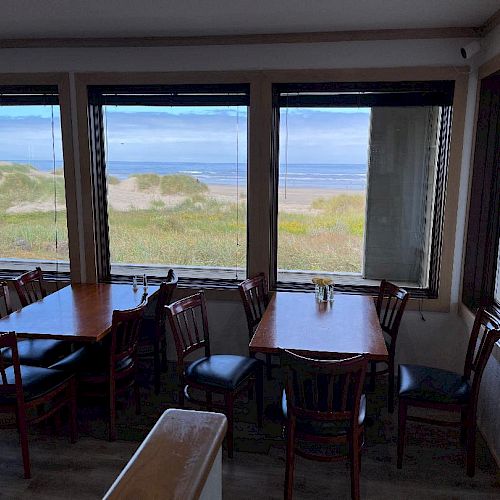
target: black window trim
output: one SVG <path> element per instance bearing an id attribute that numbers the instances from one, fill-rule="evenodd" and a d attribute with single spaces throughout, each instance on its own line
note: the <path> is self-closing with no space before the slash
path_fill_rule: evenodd
<path id="1" fill-rule="evenodd" d="M 455 80 L 435 80 L 430 81 L 370 82 L 331 82 L 309 83 L 285 83 L 273 84 L 272 178 L 272 207 L 270 211 L 271 243 L 271 253 L 269 274 L 271 286 L 277 290 L 290 291 L 304 291 L 313 289 L 313 283 L 285 282 L 278 282 L 277 256 L 278 230 L 277 224 L 278 206 L 279 159 L 279 123 L 280 107 L 290 106 L 295 107 L 361 107 L 384 106 L 442 106 L 442 111 L 435 193 L 435 199 L 431 238 L 429 274 L 429 284 L 428 288 L 406 287 L 413 298 L 424 299 L 437 299 L 439 295 L 445 207 L 449 161 Z M 339 291 L 356 294 L 375 294 L 378 288 L 371 285 L 352 284 L 339 284 L 335 286 Z"/>
<path id="2" fill-rule="evenodd" d="M 91 170 L 93 193 L 97 276 L 99 282 L 107 283 L 116 282 L 131 282 L 131 276 L 112 273 L 109 244 L 108 209 L 104 143 L 104 127 L 102 105 L 198 106 L 250 106 L 250 83 L 229 83 L 224 84 L 122 85 L 88 85 L 88 94 L 89 142 L 91 158 Z M 179 285 L 195 288 L 236 288 L 242 279 L 214 278 L 182 277 Z M 162 281 L 162 276 L 148 274 L 148 281 L 154 284 Z M 248 276 L 248 219 L 246 225 L 247 239 L 245 271 Z"/>

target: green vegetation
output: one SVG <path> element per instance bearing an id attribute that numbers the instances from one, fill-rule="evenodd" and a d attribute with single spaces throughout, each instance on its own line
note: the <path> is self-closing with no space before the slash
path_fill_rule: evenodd
<path id="1" fill-rule="evenodd" d="M 140 208 L 130 208 L 125 211 L 109 207 L 110 244 L 112 261 L 118 263 L 141 263 L 225 267 L 245 267 L 246 237 L 246 202 L 230 203 L 211 196 L 206 185 L 187 175 L 171 175 L 141 174 L 134 176 L 139 190 L 151 195 Z M 339 195 L 314 200 L 310 208 L 293 212 L 280 211 L 278 224 L 279 234 L 278 265 L 280 269 L 322 271 L 357 272 L 361 271 L 365 209 L 365 195 L 361 193 Z M 0 165 L 0 255 L 5 258 L 52 259 L 68 259 L 68 248 L 65 211 L 58 211 L 59 255 L 55 254 L 54 214 L 50 204 L 54 191 L 54 176 L 41 172 L 27 165 Z M 55 179 L 58 196 L 57 205 L 64 209 L 64 180 L 62 175 L 56 175 Z M 107 182 L 118 187 L 121 181 L 110 176 Z M 172 194 L 183 196 L 173 204 L 167 196 Z M 239 224 L 237 224 L 237 208 L 239 213 Z"/>
<path id="2" fill-rule="evenodd" d="M 161 175 L 155 174 L 148 173 L 144 174 L 135 174 L 131 176 L 136 179 L 138 188 L 143 191 L 149 191 L 157 188 L 162 195 L 187 195 L 187 196 L 204 193 L 208 193 L 208 187 L 191 176 L 180 174 Z"/>

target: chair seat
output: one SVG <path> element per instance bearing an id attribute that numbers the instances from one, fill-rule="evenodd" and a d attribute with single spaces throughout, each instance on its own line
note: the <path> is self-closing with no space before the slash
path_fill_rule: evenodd
<path id="1" fill-rule="evenodd" d="M 204 357 L 191 363 L 185 370 L 185 375 L 187 380 L 196 383 L 228 390 L 233 390 L 241 384 L 246 379 L 255 372 L 258 367 L 260 362 L 256 359 L 242 356 L 232 355 L 213 355 L 208 357 Z"/>
<path id="2" fill-rule="evenodd" d="M 316 420 L 297 418 L 296 423 L 296 428 L 299 433 L 328 437 L 331 437 L 345 435 L 349 429 L 349 422 L 340 420 L 341 421 L 331 421 L 323 422 Z M 363 425 L 366 413 L 366 396 L 362 393 L 360 401 L 360 407 L 358 421 L 358 425 Z M 283 390 L 282 397 L 282 409 L 285 420 L 288 416 L 288 407 L 285 389 Z"/>
<path id="3" fill-rule="evenodd" d="M 94 345 L 84 346 L 56 363 L 50 366 L 51 369 L 60 370 L 68 373 L 76 373 L 81 378 L 91 377 L 108 376 L 109 370 L 110 357 L 108 348 L 100 344 L 92 344 Z M 133 360 L 130 356 L 121 360 L 117 363 L 116 370 L 118 372 L 122 371 L 129 367 L 133 364 Z"/>
<path id="4" fill-rule="evenodd" d="M 71 345 L 68 341 L 45 339 L 27 339 L 18 341 L 18 351 L 21 364 L 33 366 L 48 367 L 70 352 Z M 12 363 L 12 355 L 10 347 L 2 350 L 3 359 L 7 363 Z"/>
<path id="5" fill-rule="evenodd" d="M 470 386 L 468 382 L 463 380 L 461 375 L 457 373 L 435 368 L 417 365 L 399 365 L 399 397 L 402 398 L 415 400 L 421 402 L 433 402 L 447 404 L 465 404 L 468 402 L 470 393 Z"/>
<path id="6" fill-rule="evenodd" d="M 28 402 L 50 392 L 63 384 L 72 378 L 73 374 L 47 368 L 23 365 L 20 365 L 21 376 L 25 402 Z M 5 373 L 8 384 L 15 384 L 14 366 L 11 366 L 5 369 Z M 16 400 L 16 395 L 2 395 L 0 398 L 0 404 L 15 404 Z"/>

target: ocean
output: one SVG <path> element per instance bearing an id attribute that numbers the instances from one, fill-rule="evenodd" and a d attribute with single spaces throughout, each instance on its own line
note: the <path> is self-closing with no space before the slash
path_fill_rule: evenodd
<path id="1" fill-rule="evenodd" d="M 238 177 L 241 186 L 246 184 L 246 164 L 237 165 L 233 163 L 216 163 L 174 162 L 170 163 L 158 162 L 135 162 L 109 161 L 107 165 L 108 175 L 124 179 L 134 173 L 154 173 L 162 175 L 171 174 L 184 174 L 192 176 L 205 184 L 235 185 Z M 361 190 L 366 189 L 367 173 L 367 166 L 362 164 L 288 164 L 288 166 L 280 165 L 280 186 L 284 185 L 286 177 L 286 185 L 290 188 L 313 188 Z M 51 171 L 53 167 L 52 160 L 31 160 L 30 163 L 37 168 L 44 171 Z M 56 161 L 56 168 L 62 167 L 62 161 Z"/>

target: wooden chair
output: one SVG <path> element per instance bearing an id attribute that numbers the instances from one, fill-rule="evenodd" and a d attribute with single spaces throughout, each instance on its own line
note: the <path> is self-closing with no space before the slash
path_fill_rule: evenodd
<path id="1" fill-rule="evenodd" d="M 47 367 L 54 363 L 71 352 L 71 343 L 61 340 L 42 339 L 30 340 L 23 339 L 18 341 L 18 352 L 20 357 L 21 363 L 25 365 Z M 43 275 L 41 270 L 38 266 L 34 271 L 27 272 L 16 278 L 13 282 L 22 306 L 24 307 L 44 298 L 47 294 L 43 279 Z M 4 361 L 8 363 L 12 363 L 12 355 L 7 348 L 4 353 Z M 9 315 L 12 310 L 9 305 L 10 310 Z"/>
<path id="2" fill-rule="evenodd" d="M 177 354 L 177 365 L 179 381 L 179 406 L 184 407 L 185 397 L 197 404 L 204 406 L 210 411 L 214 408 L 220 409 L 225 413 L 228 420 L 227 443 L 228 457 L 233 457 L 233 412 L 234 400 L 243 390 L 249 390 L 255 380 L 258 418 L 258 425 L 262 426 L 263 394 L 262 367 L 260 362 L 253 358 L 234 355 L 211 355 L 206 305 L 204 293 L 201 291 L 196 294 L 178 301 L 166 307 L 167 316 L 175 342 Z M 204 401 L 193 398 L 189 393 L 190 387 L 205 392 L 206 397 Z M 188 364 L 186 357 L 201 349 L 204 351 L 204 356 Z M 213 400 L 213 394 L 222 394 L 224 401 L 223 405 Z"/>
<path id="3" fill-rule="evenodd" d="M 167 276 L 166 281 L 162 282 L 158 292 L 155 297 L 150 300 L 145 310 L 141 329 L 140 344 L 153 345 L 154 371 L 154 380 L 155 394 L 159 394 L 160 390 L 161 375 L 161 371 L 166 371 L 167 363 L 166 319 L 165 305 L 170 304 L 174 293 L 178 283 L 178 278 L 173 270 L 169 269 Z"/>
<path id="4" fill-rule="evenodd" d="M 377 372 L 377 362 L 373 361 L 370 363 L 371 367 L 370 374 L 370 387 L 372 391 L 375 389 L 375 381 L 376 375 L 388 373 L 389 388 L 388 389 L 388 412 L 394 413 L 394 399 L 395 377 L 394 372 L 395 362 L 396 344 L 401 320 L 410 294 L 405 290 L 387 281 L 383 280 L 380 285 L 379 292 L 376 301 L 376 309 L 382 330 L 390 338 L 386 342 L 389 355 L 388 368 Z"/>
<path id="5" fill-rule="evenodd" d="M 109 404 L 109 441 L 116 440 L 116 404 L 117 396 L 128 391 L 133 387 L 135 396 L 136 412 L 140 414 L 140 398 L 139 387 L 136 376 L 137 366 L 137 344 L 143 313 L 147 303 L 145 294 L 139 307 L 127 310 L 113 310 L 111 331 L 104 342 L 81 348 L 52 366 L 52 369 L 76 373 L 77 377 L 79 394 L 83 396 L 98 397 L 107 397 Z"/>
<path id="6" fill-rule="evenodd" d="M 11 413 L 15 415 L 16 421 L 13 425 L 2 424 L 2 427 L 16 427 L 19 433 L 24 469 L 24 478 L 30 478 L 30 464 L 27 429 L 27 424 L 40 422 L 56 414 L 64 407 L 69 407 L 70 413 L 70 434 L 72 444 L 77 440 L 77 424 L 75 380 L 73 374 L 61 372 L 45 368 L 20 365 L 15 332 L 0 333 L 0 413 Z M 2 354 L 6 350 L 12 353 L 12 365 L 6 369 Z"/>
<path id="7" fill-rule="evenodd" d="M 47 294 L 44 282 L 43 275 L 41 268 L 37 267 L 35 270 L 27 272 L 23 274 L 14 280 L 14 285 L 20 301 L 23 308 L 26 306 L 44 298 Z"/>
<path id="8" fill-rule="evenodd" d="M 4 280 L 0 284 L 0 319 L 12 313 L 12 309 L 9 290 L 8 285 Z"/>
<path id="9" fill-rule="evenodd" d="M 461 426 L 461 437 L 466 449 L 466 464 L 467 474 L 472 477 L 475 472 L 475 461 L 476 417 L 478 396 L 483 372 L 494 345 L 500 338 L 500 317 L 483 309 L 479 309 L 475 318 L 466 355 L 463 375 L 436 368 L 416 365 L 399 365 L 399 423 L 398 438 L 397 467 L 402 468 L 406 427 L 406 421 L 410 420 L 430 424 L 453 426 Z M 442 421 L 425 417 L 407 416 L 408 409 L 412 406 L 461 413 L 461 422 Z"/>
<path id="10" fill-rule="evenodd" d="M 366 398 L 362 393 L 367 364 L 366 358 L 362 355 L 340 360 L 321 360 L 307 358 L 286 350 L 282 360 L 286 371 L 286 388 L 283 395 L 283 412 L 286 419 L 286 434 L 287 440 L 285 486 L 285 499 L 291 499 L 293 491 L 295 454 L 310 459 L 324 461 L 337 461 L 345 458 L 343 454 L 327 455 L 317 453 L 304 447 L 305 442 L 327 445 L 347 445 L 351 468 L 351 499 L 360 499 L 360 465 L 366 407 Z M 299 441 L 303 446 L 298 446 Z"/>
<path id="11" fill-rule="evenodd" d="M 251 340 L 256 330 L 269 303 L 269 294 L 266 277 L 264 273 L 260 273 L 254 277 L 249 278 L 238 285 L 240 295 L 244 308 L 246 316 L 249 336 L 249 340 Z M 266 354 L 266 372 L 268 381 L 272 378 L 272 368 L 279 365 L 272 365 L 272 358 L 271 354 Z"/>

